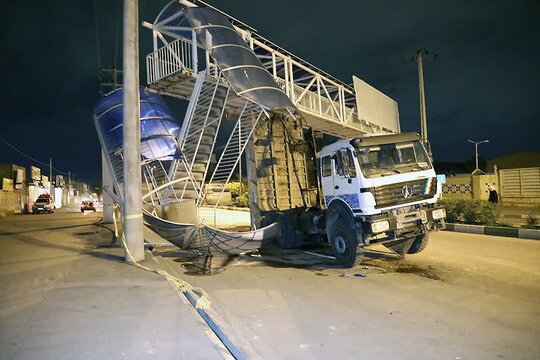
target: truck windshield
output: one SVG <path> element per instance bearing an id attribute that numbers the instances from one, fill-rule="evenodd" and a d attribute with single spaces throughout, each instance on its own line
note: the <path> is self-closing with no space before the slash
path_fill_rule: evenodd
<path id="1" fill-rule="evenodd" d="M 370 178 L 389 175 L 430 169 L 431 165 L 429 159 L 423 146 L 420 141 L 413 141 L 404 143 L 377 145 L 357 148 L 356 151 L 359 164 L 365 177 Z"/>

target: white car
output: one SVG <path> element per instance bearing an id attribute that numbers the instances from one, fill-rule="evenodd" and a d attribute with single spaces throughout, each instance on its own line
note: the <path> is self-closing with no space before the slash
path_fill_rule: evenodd
<path id="1" fill-rule="evenodd" d="M 54 213 L 55 207 L 54 199 L 52 197 L 48 196 L 49 197 L 43 196 L 39 196 L 32 206 L 32 213 L 38 213 L 43 212 Z"/>

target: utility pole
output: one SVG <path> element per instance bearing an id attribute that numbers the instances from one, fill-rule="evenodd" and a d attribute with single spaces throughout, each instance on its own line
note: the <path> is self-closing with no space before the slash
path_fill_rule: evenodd
<path id="1" fill-rule="evenodd" d="M 418 71 L 419 97 L 421 128 L 421 139 L 423 143 L 431 157 L 431 150 L 428 139 L 426 110 L 425 99 L 424 79 L 423 70 L 423 65 L 424 61 L 430 57 L 430 53 L 425 49 L 419 49 L 416 53 L 411 59 L 417 61 Z M 436 58 L 436 55 L 433 57 Z"/>
<path id="2" fill-rule="evenodd" d="M 478 149 L 478 145 L 482 143 L 488 143 L 489 141 L 488 139 L 476 142 L 468 139 L 468 141 L 474 144 L 475 146 L 475 153 L 476 165 L 475 170 L 470 174 L 475 175 L 480 173 L 484 173 L 483 171 L 479 169 L 479 160 Z"/>
<path id="3" fill-rule="evenodd" d="M 71 201 L 71 196 L 72 192 L 71 187 L 71 173 L 72 172 L 68 171 L 68 190 L 67 203 L 67 207 L 69 208 Z"/>
<path id="4" fill-rule="evenodd" d="M 124 184 L 123 224 L 124 234 L 127 246 L 126 253 L 126 262 L 144 260 L 143 217 L 142 213 L 141 186 L 140 131 L 140 126 L 139 61 L 138 11 L 138 0 L 124 0 L 124 15 L 123 34 L 124 38 L 123 53 L 124 86 L 123 99 L 123 158 Z M 127 255 L 128 251 L 132 254 L 133 260 Z"/>
<path id="5" fill-rule="evenodd" d="M 52 158 L 50 158 L 49 165 L 49 194 L 54 197 L 55 194 L 53 193 L 54 191 L 53 187 L 52 170 Z"/>

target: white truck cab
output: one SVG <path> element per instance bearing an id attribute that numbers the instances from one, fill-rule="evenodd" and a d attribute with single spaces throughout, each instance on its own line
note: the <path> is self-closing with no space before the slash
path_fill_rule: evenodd
<path id="1" fill-rule="evenodd" d="M 436 174 L 417 133 L 405 133 L 403 134 L 368 136 L 338 141 L 323 148 L 320 152 L 319 172 L 326 215 L 326 233 L 338 261 L 352 266 L 356 253 L 353 249 L 376 242 L 382 243 L 399 254 L 420 252 L 427 245 L 427 231 L 444 227 L 445 209 L 435 206 L 439 195 Z M 352 231 L 356 239 L 352 239 Z"/>

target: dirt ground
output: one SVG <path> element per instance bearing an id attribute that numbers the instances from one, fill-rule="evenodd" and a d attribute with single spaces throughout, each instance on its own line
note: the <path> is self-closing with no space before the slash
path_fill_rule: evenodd
<path id="1" fill-rule="evenodd" d="M 352 269 L 342 269 L 326 256 L 324 251 L 308 249 L 299 251 L 269 252 L 230 259 L 211 259 L 212 275 L 200 275 L 202 269 L 210 270 L 209 260 L 191 260 L 184 254 L 169 250 L 158 251 L 168 265 L 193 285 L 202 287 L 210 296 L 212 303 L 211 313 L 231 340 L 251 359 L 329 359 L 540 359 L 540 241 L 448 232 L 433 233 L 426 251 L 401 260 L 381 246 L 368 248 L 364 262 Z"/>

